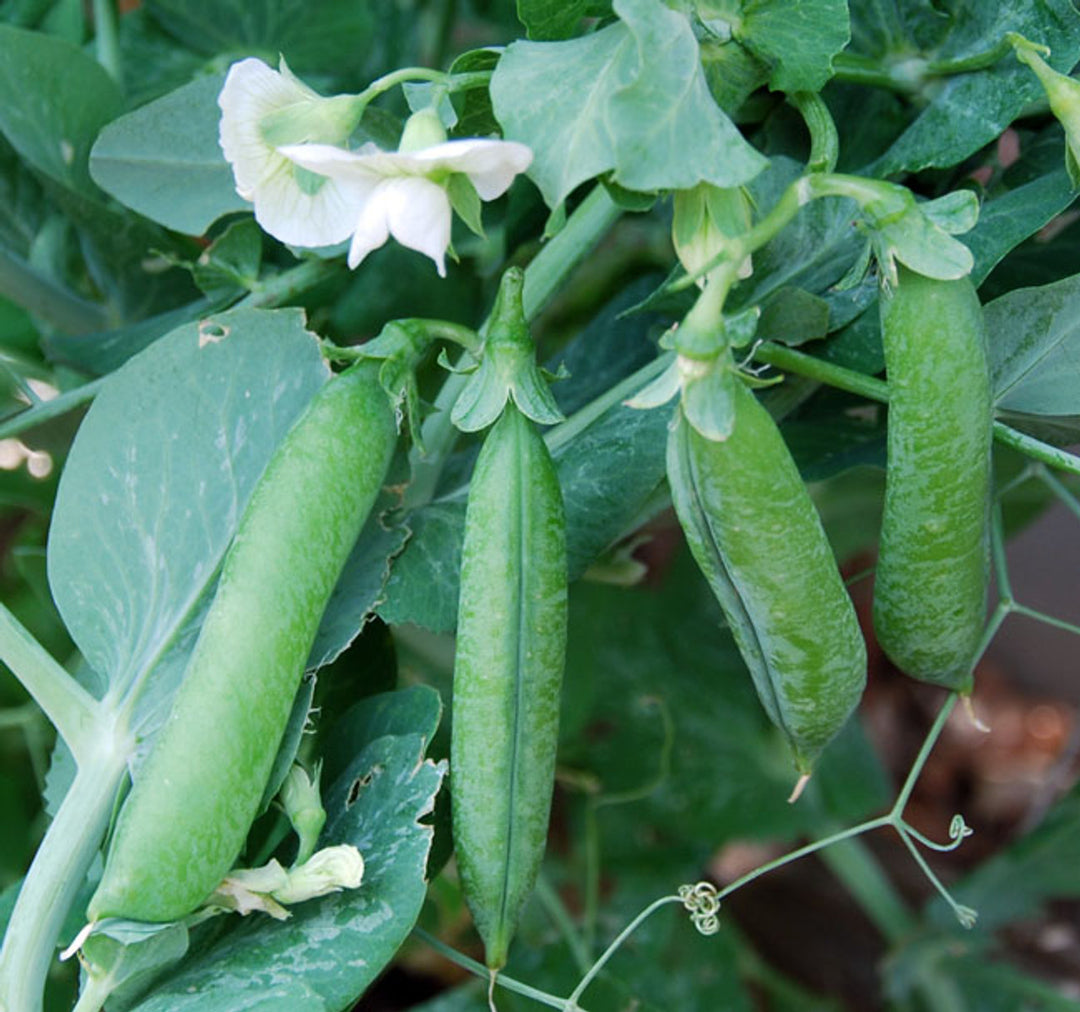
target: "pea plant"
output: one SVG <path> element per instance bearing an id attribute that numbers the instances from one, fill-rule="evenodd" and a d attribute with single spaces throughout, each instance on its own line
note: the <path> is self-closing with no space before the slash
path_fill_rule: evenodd
<path id="1" fill-rule="evenodd" d="M 936 825 L 913 802 L 950 726 L 994 740 L 982 719 L 985 655 L 1013 613 L 1077 635 L 1064 613 L 1016 600 L 1005 543 L 1053 503 L 1080 519 L 1080 272 L 1072 206 L 1080 178 L 1080 14 L 1068 0 L 565 0 L 364 0 L 0 1 L 0 532 L 0 741 L 10 774 L 0 795 L 0 1012 L 338 1012 L 349 1008 L 631 1010 L 1080 1010 L 1080 997 L 1013 951 L 1014 932 L 1079 899 L 1080 796 L 1065 753 L 1038 807 L 1011 834 L 959 864 L 981 827 L 958 812 Z M 819 918 L 833 986 L 782 958 L 801 945 L 789 912 L 773 945 L 754 935 L 755 915 L 778 903 L 812 920 L 820 897 L 789 873 L 822 861 L 873 944 L 869 967 Z M 866 710 L 884 684 L 915 704 L 910 748 L 892 757 Z"/>

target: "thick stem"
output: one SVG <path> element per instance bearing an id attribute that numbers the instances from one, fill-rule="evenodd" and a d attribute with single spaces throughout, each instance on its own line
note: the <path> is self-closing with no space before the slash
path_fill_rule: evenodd
<path id="1" fill-rule="evenodd" d="M 7 1012 L 40 1012 L 45 981 L 56 950 L 56 944 L 68 912 L 84 880 L 108 826 L 116 795 L 125 773 L 129 743 L 109 740 L 113 747 L 101 750 L 81 767 L 48 830 L 20 890 L 0 952 L 0 1008 Z"/>
<path id="2" fill-rule="evenodd" d="M 99 724 L 100 705 L 34 638 L 6 607 L 0 604 L 0 661 L 8 667 L 52 723 L 80 764 L 93 746 Z"/>
<path id="3" fill-rule="evenodd" d="M 123 86 L 123 69 L 118 36 L 115 0 L 93 0 L 93 16 L 97 59 L 118 85 Z"/>
<path id="4" fill-rule="evenodd" d="M 569 217 L 563 228 L 540 252 L 525 270 L 522 300 L 526 320 L 533 320 L 563 282 L 591 250 L 622 212 L 599 183 Z M 413 477 L 407 496 L 407 505 L 416 506 L 431 500 L 446 460 L 457 439 L 457 431 L 450 421 L 450 410 L 469 377 L 455 373 L 447 377 L 434 402 L 438 410 L 424 422 L 423 441 L 428 453 L 423 458 L 413 450 L 410 461 Z M 486 325 L 481 328 L 481 335 L 485 333 Z"/>
<path id="5" fill-rule="evenodd" d="M 109 325 L 108 314 L 102 306 L 83 299 L 50 278 L 42 274 L 26 261 L 0 246 L 0 294 L 65 333 L 77 334 L 103 330 Z"/>
<path id="6" fill-rule="evenodd" d="M 811 172 L 833 172 L 837 164 L 839 152 L 839 141 L 837 129 L 831 113 L 818 92 L 796 92 L 789 96 L 789 100 L 797 108 L 805 123 L 811 139 L 811 146 L 806 169 Z"/>
<path id="7" fill-rule="evenodd" d="M 822 383 L 884 403 L 888 402 L 888 385 L 885 381 L 836 365 L 781 344 L 766 342 L 755 348 L 754 358 L 778 368 L 812 378 Z M 1080 475 L 1080 457 L 1021 432 L 996 419 L 993 424 L 993 435 L 995 440 L 1053 468 Z"/>

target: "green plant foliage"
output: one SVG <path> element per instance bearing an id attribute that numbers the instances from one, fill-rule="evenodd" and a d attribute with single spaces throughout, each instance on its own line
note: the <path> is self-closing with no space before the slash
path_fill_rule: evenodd
<path id="1" fill-rule="evenodd" d="M 276 444 L 328 373 L 316 346 L 296 311 L 248 311 L 227 314 L 180 328 L 115 373 L 95 403 L 73 447 L 58 496 L 50 537 L 49 579 L 58 608 L 88 663 L 119 688 L 143 676 L 182 635 L 210 586 L 247 497 Z M 252 346 L 261 349 L 260 383 L 241 382 L 229 359 L 246 358 Z M 137 430 L 126 427 L 122 421 L 135 415 L 142 420 Z"/>
<path id="2" fill-rule="evenodd" d="M 985 715 L 1042 660 L 994 654 L 1017 617 L 1077 635 L 1069 588 L 1038 608 L 1019 576 L 1025 541 L 1006 542 L 1056 503 L 1066 526 L 1080 516 L 1080 226 L 1069 172 L 1080 14 L 1071 0 L 361 0 L 0 0 L 0 976 L 0 1007 L 11 1012 L 324 1012 L 390 1004 L 433 1012 L 585 1011 L 992 1012 L 1080 1010 L 1048 954 L 1029 946 L 1077 900 L 1078 793 L 1062 780 L 1063 760 L 1038 785 L 1015 744 L 1022 793 L 985 779 L 1008 720 L 972 745 L 954 697 L 897 671 L 873 632 L 870 600 L 894 583 L 916 605 L 944 584 L 941 552 L 958 537 L 951 507 L 915 517 L 885 488 L 924 490 L 929 472 L 892 451 L 916 428 L 966 516 L 989 519 L 990 600 L 902 624 L 915 653 L 941 637 L 963 644 L 963 688 L 972 658 L 974 712 Z M 243 590 L 240 614 L 263 616 L 220 640 L 205 670 L 240 672 L 195 706 L 182 768 L 207 770 L 190 796 L 223 813 L 230 798 L 252 797 L 242 816 L 198 819 L 212 847 L 243 848 L 217 899 L 260 908 L 243 915 L 201 907 L 173 923 L 105 920 L 80 937 L 128 807 L 172 710 L 231 552 L 244 552 L 242 514 L 269 461 L 311 401 L 358 361 L 374 393 L 408 398 L 384 415 L 382 451 L 357 422 L 317 433 L 304 453 L 323 480 L 283 494 L 273 518 L 312 517 L 290 562 Z M 510 478 L 537 479 L 520 452 L 477 483 L 479 449 L 507 398 L 532 418 L 565 510 L 567 580 L 552 578 L 547 549 L 525 547 L 491 562 L 498 602 L 472 594 L 484 646 L 504 641 L 499 609 L 544 583 L 520 609 L 519 648 L 469 673 L 483 692 L 497 670 L 529 671 L 555 639 L 544 604 L 569 601 L 562 697 L 545 701 L 543 755 L 527 772 L 555 766 L 547 839 L 516 775 L 490 791 L 469 758 L 497 738 L 466 718 L 450 729 L 467 502 L 481 539 L 517 523 Z M 689 529 L 705 561 L 757 558 L 779 592 L 754 625 L 764 645 L 823 589 L 791 554 L 799 535 L 777 519 L 794 500 L 821 516 L 823 558 L 841 574 L 824 615 L 794 625 L 799 658 L 770 651 L 762 699 L 686 540 L 686 474 L 665 458 L 674 415 L 716 440 L 715 460 L 742 444 L 735 395 L 773 433 L 771 453 L 743 453 L 745 502 Z M 220 739 L 260 757 L 257 778 L 201 738 L 280 656 L 260 662 L 357 486 L 341 470 L 390 458 L 367 520 L 336 547 L 342 570 L 280 700 L 281 743 L 248 743 L 237 717 Z M 915 285 L 965 290 L 968 322 L 985 324 L 992 393 L 992 486 L 948 421 L 972 375 L 942 347 L 956 313 L 915 305 L 906 327 L 919 377 L 886 360 L 880 313 Z M 801 660 L 834 650 L 857 661 L 866 645 L 869 693 L 821 755 L 797 802 L 789 744 L 767 716 Z M 367 867 L 359 886 L 276 907 L 309 868 L 313 832 L 293 830 L 300 779 L 307 825 L 327 817 L 318 846 L 355 844 Z M 475 827 L 534 831 L 469 907 L 467 832 L 450 817 L 455 779 Z M 508 736 L 529 722 L 528 692 L 557 681 L 555 650 L 536 678 L 500 694 L 495 725 Z M 866 960 L 836 949 L 816 972 L 797 929 L 819 923 L 823 953 L 855 924 Z M 232 67 L 252 56 L 234 77 L 239 145 L 221 149 L 219 92 Z M 453 147 L 432 150 L 401 124 L 431 107 Z M 193 852 L 197 837 L 170 815 L 150 856 Z M 277 146 L 331 137 L 342 151 L 288 151 L 333 176 L 302 168 Z M 522 295 L 511 335 L 495 295 L 507 283 Z M 475 925 L 486 920 L 500 970 L 492 982 Z M 917 568 L 896 567 L 895 543 L 921 546 Z M 807 673 L 809 714 L 839 688 L 815 685 Z M 822 875 L 835 876 L 827 914 L 814 901 Z M 275 69 L 280 57 L 320 104 Z"/>
<path id="3" fill-rule="evenodd" d="M 550 206 L 556 207 L 582 180 L 613 169 L 615 182 L 630 189 L 648 191 L 664 188 L 689 188 L 702 180 L 726 187 L 748 181 L 762 168 L 764 161 L 746 144 L 710 96 L 698 60 L 698 46 L 687 20 L 655 0 L 618 0 L 614 6 L 621 20 L 592 35 L 561 43 L 515 42 L 501 59 L 492 82 L 493 108 L 508 137 L 526 143 L 535 151 L 530 173 Z M 558 90 L 552 95 L 550 82 L 558 82 Z"/>
<path id="4" fill-rule="evenodd" d="M 215 102 L 225 76 L 203 76 L 128 114 L 112 121 L 100 136 L 91 153 L 90 170 L 97 184 L 129 207 L 171 229 L 193 235 L 202 235 L 217 218 L 227 213 L 251 208 L 236 192 L 231 169 L 225 161 L 218 140 L 219 111 Z"/>

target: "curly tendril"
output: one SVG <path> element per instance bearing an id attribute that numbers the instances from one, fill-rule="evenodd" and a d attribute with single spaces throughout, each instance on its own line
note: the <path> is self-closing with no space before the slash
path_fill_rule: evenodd
<path id="1" fill-rule="evenodd" d="M 718 913 L 721 907 L 717 889 L 709 882 L 701 881 L 692 885 L 686 884 L 679 887 L 678 895 L 685 909 L 690 913 L 692 922 L 697 930 L 704 936 L 715 934 L 719 929 Z"/>

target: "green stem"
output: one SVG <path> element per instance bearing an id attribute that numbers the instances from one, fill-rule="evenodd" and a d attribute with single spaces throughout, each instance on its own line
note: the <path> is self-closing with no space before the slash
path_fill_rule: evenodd
<path id="1" fill-rule="evenodd" d="M 995 440 L 1051 467 L 1068 473 L 1080 475 L 1080 457 L 1021 432 L 1000 421 L 994 421 L 994 436 Z"/>
<path id="2" fill-rule="evenodd" d="M 112 814 L 115 799 L 125 773 L 130 743 L 103 736 L 97 753 L 81 765 L 42 842 L 23 883 L 10 918 L 0 954 L 0 1008 L 10 1012 L 40 1012 L 45 981 L 55 955 L 56 944 L 70 908 L 93 861 Z"/>
<path id="3" fill-rule="evenodd" d="M 823 849 L 851 838 L 892 824 L 890 816 L 881 816 L 808 844 L 750 871 L 731 883 L 718 893 L 718 899 L 722 900 L 740 888 L 765 874 Z"/>
<path id="4" fill-rule="evenodd" d="M 984 70 L 994 66 L 1014 50 L 1010 37 L 1005 36 L 990 48 L 970 56 L 956 59 L 932 60 L 926 66 L 926 73 L 930 76 L 944 77 Z"/>
<path id="5" fill-rule="evenodd" d="M 425 930 L 415 926 L 412 931 L 413 935 L 450 961 L 468 971 L 486 982 L 491 981 L 491 972 L 487 967 L 456 950 Z M 495 985 L 517 993 L 553 1008 L 564 1010 L 568 1008 L 567 1002 L 563 999 L 520 982 L 499 972 L 495 979 Z"/>
<path id="6" fill-rule="evenodd" d="M 888 403 L 888 384 L 883 380 L 834 364 L 784 345 L 765 341 L 754 349 L 754 358 L 781 370 L 796 373 L 814 380 L 881 403 Z"/>
<path id="7" fill-rule="evenodd" d="M 581 980 L 564 1004 L 565 1012 L 581 1012 L 577 1001 L 589 985 L 601 971 L 603 967 L 641 923 L 662 907 L 674 903 L 682 904 L 682 899 L 676 895 L 669 895 L 656 900 L 639 913 L 612 942 Z"/>
<path id="8" fill-rule="evenodd" d="M 123 87 L 123 68 L 118 36 L 115 0 L 93 0 L 93 16 L 97 59 L 117 84 Z"/>
<path id="9" fill-rule="evenodd" d="M 834 79 L 839 82 L 859 85 L 865 87 L 876 87 L 894 91 L 904 94 L 910 94 L 917 91 L 917 84 L 909 78 L 895 76 L 882 66 L 877 60 L 854 53 L 842 52 L 835 55 L 833 59 Z"/>
<path id="10" fill-rule="evenodd" d="M 1073 492 L 1052 474 L 1040 469 L 1039 478 L 1079 520 L 1080 518 L 1080 503 Z"/>
<path id="11" fill-rule="evenodd" d="M 43 401 L 19 413 L 0 425 L 0 439 L 11 437 L 58 417 L 91 401 L 100 389 L 106 378 L 102 377 L 65 392 L 47 401 Z"/>
<path id="12" fill-rule="evenodd" d="M 810 134 L 811 146 L 806 169 L 811 172 L 833 172 L 837 163 L 839 152 L 839 140 L 836 126 L 828 107 L 818 92 L 797 92 L 789 95 L 789 100 L 796 108 L 802 117 Z"/>
<path id="13" fill-rule="evenodd" d="M 901 838 L 916 862 L 927 878 L 947 903 L 964 926 L 971 927 L 974 923 L 974 912 L 956 902 L 942 884 L 914 843 L 906 827 L 899 825 L 895 827 Z"/>
<path id="14" fill-rule="evenodd" d="M 885 381 L 831 363 L 780 344 L 765 341 L 755 349 L 754 358 L 780 369 L 793 372 L 881 403 L 888 403 L 888 385 Z M 995 440 L 1051 467 L 1080 475 L 1080 457 L 1025 434 L 996 419 L 993 424 L 993 435 Z"/>
<path id="15" fill-rule="evenodd" d="M 94 746 L 101 706 L 34 638 L 6 607 L 0 604 L 0 661 L 7 665 L 55 727 L 81 766 Z"/>
<path id="16" fill-rule="evenodd" d="M 995 65 L 1012 50 L 1012 43 L 1007 36 L 988 49 L 964 58 L 927 61 L 914 55 L 907 59 L 898 59 L 887 62 L 853 53 L 839 53 L 833 58 L 834 79 L 842 82 L 887 89 L 906 95 L 916 94 L 924 87 L 928 79 L 952 76 L 987 69 Z"/>
<path id="17" fill-rule="evenodd" d="M 32 315 L 68 334 L 79 334 L 107 329 L 109 323 L 108 314 L 102 306 L 79 297 L 63 286 L 40 272 L 30 264 L 0 245 L 0 294 L 25 309 Z"/>
<path id="18" fill-rule="evenodd" d="M 341 267 L 340 263 L 333 260 L 325 260 L 313 257 L 268 278 L 257 281 L 252 288 L 250 294 L 239 301 L 233 308 L 255 308 L 274 307 L 294 299 L 308 290 L 340 273 Z"/>
<path id="19" fill-rule="evenodd" d="M 1025 605 L 1017 603 L 1012 610 L 1017 614 L 1034 619 L 1052 627 L 1080 635 L 1080 625 L 1066 621 L 1044 613 Z"/>
<path id="20" fill-rule="evenodd" d="M 555 292 L 621 215 L 621 210 L 608 194 L 603 186 L 598 184 L 569 216 L 564 226 L 540 251 L 526 268 L 523 295 L 524 312 L 527 320 L 533 321 Z"/>
<path id="21" fill-rule="evenodd" d="M 894 826 L 898 824 L 907 805 L 916 782 L 952 711 L 958 698 L 957 694 L 950 693 L 922 745 L 888 818 Z"/>

